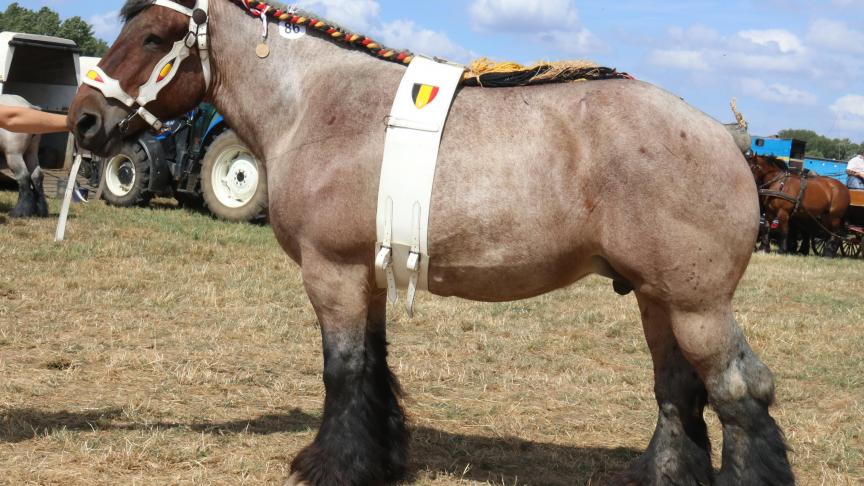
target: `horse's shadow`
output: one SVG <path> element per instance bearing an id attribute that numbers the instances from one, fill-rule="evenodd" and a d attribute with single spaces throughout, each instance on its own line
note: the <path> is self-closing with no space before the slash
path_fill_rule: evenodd
<path id="1" fill-rule="evenodd" d="M 637 457 L 639 451 L 623 448 L 612 449 L 588 447 L 576 447 L 527 441 L 516 437 L 486 437 L 451 433 L 425 427 L 414 427 L 412 431 L 412 469 L 415 480 L 420 475 L 434 478 L 439 475 L 452 475 L 463 480 L 512 485 L 542 484 L 547 485 L 601 484 Z M 162 423 L 131 423 L 124 419 L 124 411 L 118 407 L 79 412 L 50 412 L 29 408 L 0 409 L 0 443 L 18 443 L 58 431 L 163 430 L 189 430 L 201 433 L 220 435 L 243 434 L 267 435 L 281 433 L 304 433 L 318 428 L 320 418 L 296 409 L 284 413 L 261 416 L 253 419 L 222 422 Z"/>

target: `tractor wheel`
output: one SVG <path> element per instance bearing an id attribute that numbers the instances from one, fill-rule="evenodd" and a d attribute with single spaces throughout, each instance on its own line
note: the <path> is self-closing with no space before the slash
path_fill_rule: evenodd
<path id="1" fill-rule="evenodd" d="M 210 212 L 219 219 L 240 222 L 251 221 L 262 216 L 267 207 L 268 201 L 266 173 L 264 165 L 257 159 L 233 131 L 227 130 L 216 138 L 209 146 L 202 162 L 201 177 L 202 196 Z"/>
<path id="2" fill-rule="evenodd" d="M 104 185 L 103 197 L 109 204 L 120 207 L 132 207 L 147 204 L 152 196 L 148 190 L 150 175 L 150 162 L 144 149 L 138 144 L 133 142 L 124 144 L 119 152 L 105 160 L 103 169 Z"/>

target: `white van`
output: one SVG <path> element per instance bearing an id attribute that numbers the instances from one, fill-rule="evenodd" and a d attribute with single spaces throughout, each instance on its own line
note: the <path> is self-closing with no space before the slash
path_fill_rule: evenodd
<path id="1" fill-rule="evenodd" d="M 2 32 L 0 36 L 0 93 L 19 95 L 46 112 L 66 114 L 76 94 L 80 81 L 79 49 L 74 41 L 55 37 L 7 32 Z M 69 163 L 67 155 L 69 139 L 68 134 L 43 135 L 39 155 L 40 165 L 47 169 L 64 169 Z M 5 161 L 0 165 L 5 166 Z"/>

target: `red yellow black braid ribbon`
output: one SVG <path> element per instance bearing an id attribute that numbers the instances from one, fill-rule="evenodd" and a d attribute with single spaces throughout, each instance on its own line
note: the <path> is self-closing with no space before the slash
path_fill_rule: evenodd
<path id="1" fill-rule="evenodd" d="M 407 65 L 414 59 L 414 54 L 407 50 L 399 51 L 385 47 L 368 37 L 345 31 L 322 20 L 294 14 L 280 8 L 274 7 L 263 1 L 253 0 L 233 0 L 248 9 L 250 14 L 259 18 L 263 15 L 275 21 L 283 21 L 290 24 L 305 26 L 316 30 L 329 36 L 335 40 L 366 48 L 370 53 L 384 60 Z"/>

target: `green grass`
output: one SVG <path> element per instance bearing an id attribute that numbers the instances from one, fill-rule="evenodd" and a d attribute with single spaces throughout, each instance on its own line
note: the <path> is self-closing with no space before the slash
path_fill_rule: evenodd
<path id="1" fill-rule="evenodd" d="M 0 191 L 0 397 L 0 484 L 282 484 L 292 457 L 315 436 L 323 397 L 319 332 L 296 266 L 282 253 L 267 227 L 222 223 L 200 214 L 168 209 L 115 209 L 100 205 L 74 206 L 66 243 L 52 243 L 55 221 L 12 221 L 4 217 L 16 194 Z M 397 308 L 390 314 L 391 363 L 408 394 L 407 406 L 413 429 L 413 483 L 422 485 L 481 484 L 557 485 L 596 484 L 623 468 L 648 444 L 656 420 L 651 367 L 633 297 L 617 297 L 606 280 L 590 278 L 570 288 L 531 301 L 492 305 L 420 296 L 413 321 Z M 864 376 L 863 262 L 756 255 L 735 300 L 736 313 L 750 341 L 777 375 L 779 404 L 774 412 L 794 451 L 791 456 L 800 484 L 860 484 L 864 479 Z M 720 430 L 715 416 L 708 414 L 719 465 Z"/>

